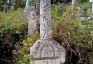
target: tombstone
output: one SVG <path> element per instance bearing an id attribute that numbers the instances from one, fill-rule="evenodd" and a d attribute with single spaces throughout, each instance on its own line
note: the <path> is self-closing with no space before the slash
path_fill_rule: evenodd
<path id="1" fill-rule="evenodd" d="M 7 12 L 9 7 L 7 3 L 4 3 L 4 4 L 0 6 L 3 8 L 3 12 Z"/>
<path id="2" fill-rule="evenodd" d="M 51 16 L 51 0 L 40 0 L 40 38 L 36 40 L 34 44 L 32 44 L 34 45 L 30 47 L 30 53 L 33 57 L 33 60 L 30 61 L 30 64 L 64 64 L 65 62 L 66 56 L 66 52 L 65 48 L 62 47 L 58 42 L 53 39 L 52 38 L 52 31 Z"/>
<path id="3" fill-rule="evenodd" d="M 30 5 L 30 0 L 26 0 L 26 3 L 24 11 L 27 11 Z"/>
<path id="4" fill-rule="evenodd" d="M 33 35 L 35 31 L 37 28 L 37 24 L 38 18 L 36 12 L 36 3 L 34 3 L 32 2 L 29 6 L 28 10 L 22 12 L 21 15 L 21 19 L 29 20 L 28 21 L 28 35 Z"/>
<path id="5" fill-rule="evenodd" d="M 76 6 L 76 0 L 72 0 L 72 10 L 74 10 Z"/>
<path id="6" fill-rule="evenodd" d="M 10 10 L 11 8 L 11 10 L 15 9 L 15 6 L 16 4 L 14 0 L 13 0 L 9 2 L 11 2 Z"/>
<path id="7" fill-rule="evenodd" d="M 91 17 L 93 17 L 93 0 L 89 0 L 90 2 L 91 4 L 92 2 L 92 11 L 91 14 L 92 12 Z"/>
<path id="8" fill-rule="evenodd" d="M 87 18 L 87 8 L 83 8 L 81 11 L 80 16 L 81 21 L 82 20 L 86 20 Z"/>

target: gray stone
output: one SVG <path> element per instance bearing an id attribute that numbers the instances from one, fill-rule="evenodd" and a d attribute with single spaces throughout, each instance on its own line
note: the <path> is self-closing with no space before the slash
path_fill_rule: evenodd
<path id="1" fill-rule="evenodd" d="M 60 59 L 50 59 L 49 61 L 48 59 L 48 64 L 60 64 L 60 62 L 61 64 Z"/>
<path id="2" fill-rule="evenodd" d="M 76 6 L 76 0 L 72 0 L 72 10 L 74 10 Z"/>
<path id="3" fill-rule="evenodd" d="M 34 62 L 36 63 L 34 64 L 47 64 L 47 60 L 38 60 Z"/>
<path id="4" fill-rule="evenodd" d="M 32 45 L 34 46 L 31 46 L 30 50 L 30 54 L 33 55 L 34 58 L 37 59 L 50 58 L 61 58 L 62 56 L 62 60 L 63 58 L 65 62 L 65 54 L 66 52 L 64 48 L 60 45 L 59 45 L 57 41 L 48 39 L 48 40 L 39 39 Z"/>
<path id="5" fill-rule="evenodd" d="M 34 59 L 51 59 L 49 58 L 53 59 L 57 59 L 56 58 L 60 59 L 61 63 L 64 63 L 66 58 L 66 52 L 65 48 L 63 48 L 60 44 L 59 45 L 57 41 L 48 39 L 44 40 L 42 39 L 38 39 L 33 45 L 32 47 L 31 45 L 30 52 L 31 56 L 32 55 Z"/>
<path id="6" fill-rule="evenodd" d="M 66 52 L 65 48 L 64 48 L 56 41 L 52 39 L 52 30 L 51 26 L 52 28 L 51 19 L 51 0 L 40 0 L 40 39 L 36 40 L 34 44 L 32 44 L 34 45 L 30 47 L 30 53 L 33 57 L 34 60 L 31 60 L 30 64 L 38 64 L 36 63 L 41 64 L 64 64 L 66 57 Z"/>
<path id="7" fill-rule="evenodd" d="M 26 3 L 24 11 L 28 11 L 28 10 L 30 6 L 30 1 L 32 0 L 26 0 Z"/>
<path id="8" fill-rule="evenodd" d="M 43 39 L 52 39 L 52 30 L 51 25 L 52 27 L 51 22 L 51 0 L 41 0 L 40 5 L 40 38 Z"/>
<path id="9" fill-rule="evenodd" d="M 36 29 L 37 29 L 37 24 L 38 18 L 36 17 L 38 17 L 36 13 L 36 3 L 31 2 L 31 4 L 29 4 L 29 6 L 26 10 L 21 13 L 21 19 L 28 20 L 28 35 L 33 35 L 34 34 Z"/>
<path id="10" fill-rule="evenodd" d="M 30 61 L 30 64 L 60 64 L 60 62 L 61 64 L 60 59 L 48 59 L 44 60 L 34 60 Z"/>
<path id="11" fill-rule="evenodd" d="M 21 11 L 21 15 L 20 18 L 24 20 L 28 20 L 29 14 L 29 12 L 27 12 L 23 11 L 22 13 Z"/>

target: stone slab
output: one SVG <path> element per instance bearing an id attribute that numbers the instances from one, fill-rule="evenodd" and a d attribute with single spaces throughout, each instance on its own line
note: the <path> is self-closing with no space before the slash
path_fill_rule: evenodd
<path id="1" fill-rule="evenodd" d="M 52 60 L 48 60 L 48 64 L 60 64 L 60 62 L 61 64 L 60 59 L 50 59 Z"/>
<path id="2" fill-rule="evenodd" d="M 34 64 L 47 64 L 47 60 L 38 60 L 34 62 L 36 63 Z"/>
<path id="3" fill-rule="evenodd" d="M 43 60 L 32 60 L 31 59 L 30 64 L 61 64 L 60 59 L 47 59 Z"/>

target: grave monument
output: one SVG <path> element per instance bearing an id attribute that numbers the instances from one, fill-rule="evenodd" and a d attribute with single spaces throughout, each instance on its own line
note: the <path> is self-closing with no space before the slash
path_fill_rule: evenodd
<path id="1" fill-rule="evenodd" d="M 72 10 L 74 10 L 76 6 L 76 0 L 72 0 Z"/>
<path id="2" fill-rule="evenodd" d="M 12 0 L 10 1 L 11 5 L 10 8 L 11 10 L 15 9 L 15 6 L 16 4 L 14 0 Z"/>
<path id="3" fill-rule="evenodd" d="M 35 31 L 37 28 L 37 22 L 38 20 L 36 12 L 36 3 L 35 3 L 31 1 L 29 1 L 29 6 L 28 4 L 28 0 L 27 1 L 25 10 L 21 13 L 21 19 L 29 20 L 28 21 L 28 35 L 33 35 Z"/>
<path id="4" fill-rule="evenodd" d="M 65 62 L 66 56 L 66 52 L 65 48 L 64 48 L 56 41 L 52 39 L 52 31 L 51 16 L 51 0 L 40 0 L 40 38 L 36 40 L 34 44 L 30 47 L 30 53 L 33 57 L 33 60 L 30 61 L 30 64 L 64 64 Z"/>

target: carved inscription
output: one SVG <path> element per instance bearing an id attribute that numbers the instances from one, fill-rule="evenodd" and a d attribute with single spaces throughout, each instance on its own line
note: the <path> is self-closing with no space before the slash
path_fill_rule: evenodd
<path id="1" fill-rule="evenodd" d="M 51 22 L 51 0 L 41 0 L 40 5 L 41 3 L 40 8 L 41 8 L 40 11 L 40 38 L 43 39 L 51 39 L 52 38 L 52 34 L 50 33 L 52 33 Z"/>

